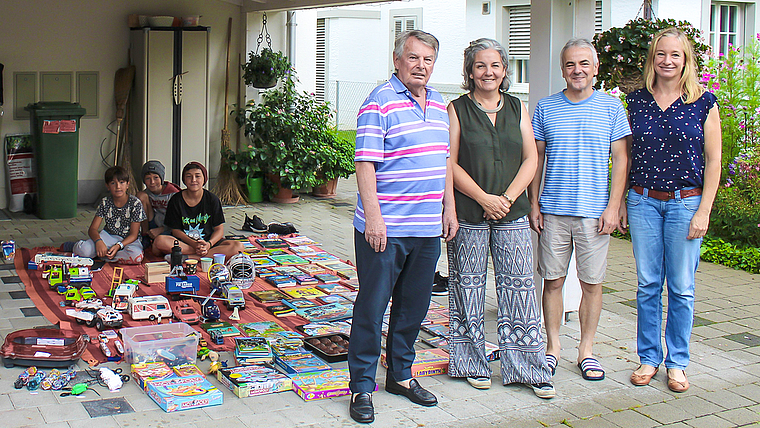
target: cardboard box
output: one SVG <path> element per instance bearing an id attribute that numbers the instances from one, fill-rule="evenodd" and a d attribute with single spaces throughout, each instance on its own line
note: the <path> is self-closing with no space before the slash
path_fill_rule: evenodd
<path id="1" fill-rule="evenodd" d="M 169 274 L 171 270 L 170 264 L 164 260 L 160 262 L 156 262 L 146 263 L 145 266 L 146 275 L 145 276 L 146 282 L 151 283 L 164 283 L 166 278 Z"/>
<path id="2" fill-rule="evenodd" d="M 241 398 L 293 390 L 291 379 L 279 372 L 274 368 L 268 365 L 249 365 L 222 369 L 217 372 L 217 379 L 237 396 Z"/>
<path id="3" fill-rule="evenodd" d="M 177 411 L 223 404 L 223 393 L 220 391 L 203 376 L 193 376 L 183 377 L 175 376 L 167 379 L 147 381 L 147 393 L 161 408 L 167 412 L 173 412 Z"/>
<path id="4" fill-rule="evenodd" d="M 148 362 L 147 363 L 133 364 L 131 366 L 132 377 L 144 391 L 147 391 L 147 382 L 154 380 L 160 380 L 172 377 L 175 373 L 165 362 Z"/>
<path id="5" fill-rule="evenodd" d="M 412 377 L 418 377 L 429 376 L 447 373 L 449 362 L 449 354 L 445 351 L 441 349 L 428 349 L 424 350 L 417 350 L 411 370 L 412 370 Z M 384 351 L 381 355 L 381 364 L 387 369 L 386 353 Z"/>
<path id="6" fill-rule="evenodd" d="M 303 399 L 307 401 L 349 395 L 351 392 L 349 386 L 350 375 L 348 369 L 336 369 L 320 372 L 295 376 L 292 378 L 294 391 Z"/>

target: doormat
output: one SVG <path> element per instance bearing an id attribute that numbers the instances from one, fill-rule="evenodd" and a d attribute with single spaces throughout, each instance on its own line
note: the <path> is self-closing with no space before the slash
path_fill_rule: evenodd
<path id="1" fill-rule="evenodd" d="M 119 414 L 134 413 L 134 410 L 130 404 L 122 396 L 117 398 L 112 398 L 88 401 L 82 402 L 82 404 L 92 419 L 93 418 Z"/>

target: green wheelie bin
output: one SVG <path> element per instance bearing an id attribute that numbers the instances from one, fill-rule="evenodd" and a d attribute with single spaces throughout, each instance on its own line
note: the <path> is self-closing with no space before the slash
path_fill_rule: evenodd
<path id="1" fill-rule="evenodd" d="M 25 109 L 31 112 L 31 130 L 35 146 L 38 183 L 38 191 L 37 216 L 42 219 L 71 218 L 77 216 L 78 182 L 78 152 L 80 119 L 87 111 L 77 103 L 63 102 L 39 102 L 28 105 Z"/>

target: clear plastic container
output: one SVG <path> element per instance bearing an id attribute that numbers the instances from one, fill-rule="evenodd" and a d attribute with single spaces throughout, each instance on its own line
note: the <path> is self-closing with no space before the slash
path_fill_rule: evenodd
<path id="1" fill-rule="evenodd" d="M 125 359 L 130 364 L 161 361 L 171 366 L 196 362 L 199 333 L 186 323 L 172 323 L 120 329 L 125 348 Z"/>

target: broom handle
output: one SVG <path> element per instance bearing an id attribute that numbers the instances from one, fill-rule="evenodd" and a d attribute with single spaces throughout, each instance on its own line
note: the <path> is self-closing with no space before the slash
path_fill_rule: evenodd
<path id="1" fill-rule="evenodd" d="M 225 96 L 224 117 L 224 129 L 227 130 L 228 126 L 228 98 L 229 76 L 230 52 L 231 39 L 232 23 L 232 17 L 228 18 L 227 41 L 226 57 L 225 80 L 225 88 L 224 92 Z"/>

